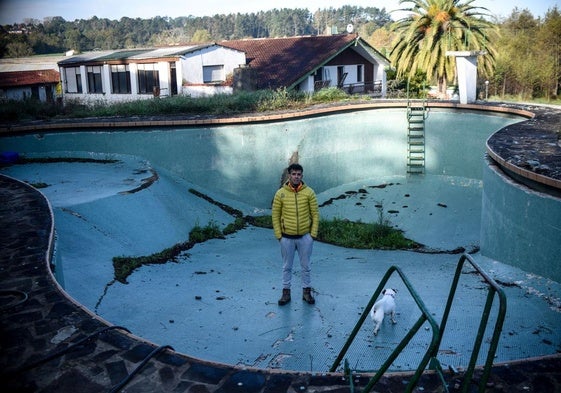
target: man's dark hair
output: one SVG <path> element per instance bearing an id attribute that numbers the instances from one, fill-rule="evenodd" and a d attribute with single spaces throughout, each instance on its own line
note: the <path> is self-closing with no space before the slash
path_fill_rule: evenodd
<path id="1" fill-rule="evenodd" d="M 295 170 L 298 171 L 302 171 L 303 173 L 303 168 L 300 164 L 296 163 L 294 163 L 288 166 L 290 167 L 287 168 L 287 172 L 290 173 Z"/>

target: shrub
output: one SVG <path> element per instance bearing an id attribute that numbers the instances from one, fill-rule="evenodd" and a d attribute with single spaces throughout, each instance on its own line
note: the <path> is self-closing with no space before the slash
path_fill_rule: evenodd
<path id="1" fill-rule="evenodd" d="M 350 97 L 347 93 L 342 90 L 335 87 L 331 87 L 327 88 L 324 88 L 313 94 L 312 101 L 317 102 L 328 102 L 341 100 L 346 99 Z"/>
<path id="2" fill-rule="evenodd" d="M 246 227 L 246 223 L 244 219 L 240 217 L 236 217 L 235 221 L 234 222 L 227 225 L 222 232 L 224 235 L 228 235 L 233 233 Z"/>
<path id="3" fill-rule="evenodd" d="M 217 223 L 212 221 L 204 227 L 197 225 L 190 231 L 189 236 L 189 241 L 193 243 L 201 243 L 207 240 L 218 238 L 224 238 L 224 237 Z"/>
<path id="4" fill-rule="evenodd" d="M 404 237 L 403 232 L 390 226 L 388 222 L 380 223 L 365 223 L 336 218 L 332 220 L 321 220 L 319 228 L 318 240 L 343 247 L 361 249 L 408 249 L 417 247 L 416 243 Z"/>

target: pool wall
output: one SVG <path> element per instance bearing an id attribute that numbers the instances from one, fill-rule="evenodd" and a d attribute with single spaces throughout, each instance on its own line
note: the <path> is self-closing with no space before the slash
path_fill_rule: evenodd
<path id="1" fill-rule="evenodd" d="M 119 154 L 133 155 L 197 185 L 202 191 L 212 195 L 213 191 L 234 200 L 242 198 L 248 205 L 269 209 L 274 192 L 279 186 L 283 169 L 287 166 L 291 157 L 296 154 L 305 169 L 305 181 L 309 180 L 315 191 L 319 193 L 334 187 L 364 179 L 378 179 L 381 184 L 387 176 L 406 176 L 407 136 L 406 108 L 395 108 L 352 112 L 286 121 L 211 127 L 90 130 L 58 132 L 10 137 L 2 140 L 6 148 L 30 156 L 83 156 L 95 158 L 115 158 Z M 426 125 L 426 174 L 452 176 L 481 180 L 481 161 L 485 153 L 485 141 L 494 131 L 521 119 L 463 111 L 460 117 L 453 111 L 442 111 L 430 110 Z"/>
<path id="2" fill-rule="evenodd" d="M 561 266 L 559 262 L 561 257 L 561 199 L 553 196 L 536 191 L 514 181 L 509 177 L 491 160 L 487 160 L 484 166 L 483 179 L 482 213 L 481 226 L 481 253 L 485 256 L 522 269 L 551 279 L 557 282 L 561 282 Z"/>

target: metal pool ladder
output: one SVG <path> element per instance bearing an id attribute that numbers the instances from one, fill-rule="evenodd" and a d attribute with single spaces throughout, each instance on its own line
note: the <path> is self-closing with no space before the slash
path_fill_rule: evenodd
<path id="1" fill-rule="evenodd" d="M 460 392 L 468 392 L 489 319 L 494 298 L 498 295 L 499 305 L 492 337 L 481 377 L 479 383 L 479 392 L 483 393 L 490 374 L 493 361 L 498 345 L 506 312 L 506 296 L 496 282 L 491 278 L 478 266 L 470 255 L 463 253 L 458 262 L 441 323 L 438 325 L 417 293 L 407 278 L 399 268 L 395 266 L 390 267 L 382 279 L 340 352 L 330 369 L 330 372 L 335 372 L 361 328 L 376 300 L 390 278 L 394 273 L 398 274 L 421 312 L 421 316 L 370 380 L 361 392 L 370 392 L 374 386 L 417 333 L 424 323 L 428 322 L 432 331 L 432 337 L 427 349 L 414 374 L 406 387 L 405 392 L 412 392 L 427 366 L 438 374 L 445 391 L 449 392 L 441 365 L 437 357 L 440 345 L 448 320 L 464 264 L 469 263 L 483 279 L 487 286 L 488 290 L 486 301 L 477 333 L 468 367 L 464 374 Z M 349 361 L 345 360 L 345 368 L 347 371 Z"/>
<path id="2" fill-rule="evenodd" d="M 420 173 L 424 173 L 425 165 L 425 121 L 427 113 L 426 105 L 426 101 L 416 101 L 408 100 L 407 109 L 407 120 L 408 124 L 407 139 L 407 172 L 416 174 Z"/>

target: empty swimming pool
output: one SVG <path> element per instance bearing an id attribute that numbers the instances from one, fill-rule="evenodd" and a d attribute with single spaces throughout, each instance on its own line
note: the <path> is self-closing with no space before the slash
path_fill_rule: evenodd
<path id="1" fill-rule="evenodd" d="M 400 265 L 436 316 L 441 315 L 457 256 L 446 252 L 462 248 L 476 253 L 479 246 L 483 160 L 486 137 L 519 118 L 431 110 L 427 122 L 427 159 L 425 175 L 405 175 L 406 121 L 402 108 L 380 111 L 362 111 L 287 122 L 206 128 L 51 133 L 5 138 L 2 146 L 29 156 L 110 158 L 119 160 L 117 164 L 71 163 L 17 165 L 3 172 L 29 182 L 48 184 L 42 189 L 54 206 L 57 232 L 57 273 L 67 292 L 102 317 L 154 342 L 173 345 L 176 350 L 205 359 L 250 366 L 326 372 L 388 266 Z M 288 308 L 277 307 L 280 275 L 278 248 L 270 231 L 251 227 L 223 239 L 197 245 L 175 263 L 143 267 L 131 275 L 128 284 L 114 283 L 111 258 L 120 255 L 147 255 L 185 240 L 192 226 L 214 221 L 224 226 L 234 219 L 215 206 L 187 192 L 193 187 L 214 199 L 253 215 L 266 214 L 283 168 L 296 154 L 305 168 L 305 179 L 316 190 L 320 202 L 332 201 L 321 208 L 322 216 L 375 221 L 379 204 L 391 222 L 435 254 L 397 251 L 350 250 L 317 243 L 314 252 L 314 286 L 318 301 L 314 308 L 294 300 Z M 478 262 L 504 284 L 510 298 L 508 319 L 499 345 L 498 360 L 503 361 L 556 352 L 559 348 L 559 284 L 476 254 Z M 411 300 L 397 281 L 402 297 L 398 299 L 398 325 L 385 325 L 377 338 L 366 330 L 352 359 L 357 369 L 375 369 L 415 319 Z M 470 346 L 468 333 L 479 322 L 468 313 L 479 301 L 480 286 L 475 279 L 462 295 L 465 308 L 457 313 L 443 347 L 446 364 L 465 366 Z M 395 370 L 410 370 L 427 338 L 420 336 L 394 365 Z M 160 179 L 141 191 L 128 194 L 155 171 Z M 527 318 L 527 308 L 540 317 Z"/>

